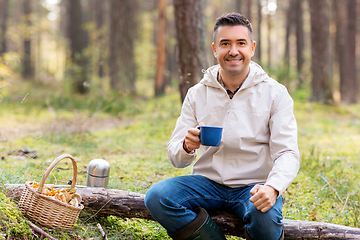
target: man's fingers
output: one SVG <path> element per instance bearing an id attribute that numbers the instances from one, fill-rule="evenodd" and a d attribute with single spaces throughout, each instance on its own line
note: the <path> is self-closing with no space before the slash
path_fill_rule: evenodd
<path id="1" fill-rule="evenodd" d="M 199 135 L 192 134 L 188 134 L 186 137 L 187 140 L 189 141 L 196 142 L 200 142 Z"/>
<path id="2" fill-rule="evenodd" d="M 256 185 L 250 190 L 250 194 L 254 196 L 258 191 L 260 187 L 260 185 Z"/>
<path id="3" fill-rule="evenodd" d="M 249 198 L 250 202 L 254 203 L 255 206 L 255 204 L 260 198 L 260 196 L 255 194 L 256 195 L 253 195 L 250 199 Z"/>
<path id="4" fill-rule="evenodd" d="M 198 136 L 200 134 L 200 130 L 197 126 L 196 128 L 191 128 L 187 131 L 194 135 Z"/>
<path id="5" fill-rule="evenodd" d="M 272 206 L 266 205 L 262 206 L 261 206 L 257 208 L 258 210 L 264 213 L 271 209 Z"/>
<path id="6" fill-rule="evenodd" d="M 263 212 L 263 213 L 268 211 L 269 210 L 273 207 L 274 203 L 263 202 L 263 203 L 258 206 L 255 206 L 255 203 L 254 205 L 259 211 Z"/>
<path id="7" fill-rule="evenodd" d="M 266 206 L 271 206 L 271 207 L 273 206 L 275 202 L 274 203 L 271 199 L 264 197 L 266 198 L 260 198 L 258 199 L 254 202 L 253 203 L 255 207 L 259 210 L 265 207 Z"/>
<path id="8" fill-rule="evenodd" d="M 265 212 L 272 208 L 276 201 L 277 191 L 272 188 L 268 186 L 256 185 L 251 189 L 250 193 L 254 196 L 249 199 L 259 211 L 264 212 Z"/>
<path id="9" fill-rule="evenodd" d="M 192 142 L 186 142 L 185 140 L 185 144 L 187 148 L 188 149 L 192 151 L 192 150 L 197 149 L 200 147 L 200 144 L 195 144 Z"/>
<path id="10" fill-rule="evenodd" d="M 195 128 L 192 128 L 188 130 L 184 140 L 184 147 L 187 152 L 190 152 L 194 150 L 194 149 L 198 149 L 200 146 L 200 137 L 199 139 L 200 130 L 199 130 Z"/>
<path id="11" fill-rule="evenodd" d="M 198 136 L 190 134 L 188 134 L 187 136 L 186 134 L 185 141 L 186 145 L 190 147 L 191 146 L 200 146 L 200 140 Z"/>

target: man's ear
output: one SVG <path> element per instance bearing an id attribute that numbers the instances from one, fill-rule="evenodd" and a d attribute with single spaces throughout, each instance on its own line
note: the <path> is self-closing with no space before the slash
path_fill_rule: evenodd
<path id="1" fill-rule="evenodd" d="M 217 58 L 216 47 L 213 41 L 212 46 L 213 53 L 215 57 L 216 58 Z"/>
<path id="2" fill-rule="evenodd" d="M 253 57 L 255 53 L 256 43 L 254 40 L 252 44 L 251 57 Z"/>

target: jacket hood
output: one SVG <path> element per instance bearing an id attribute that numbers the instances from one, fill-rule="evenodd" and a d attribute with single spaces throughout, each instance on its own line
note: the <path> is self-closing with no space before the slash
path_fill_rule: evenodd
<path id="1" fill-rule="evenodd" d="M 269 77 L 265 71 L 261 68 L 261 66 L 256 63 L 252 61 L 250 63 L 250 71 L 241 88 L 244 89 L 249 88 L 267 80 Z M 206 85 L 204 86 L 209 86 L 217 88 L 223 88 L 217 80 L 217 75 L 220 68 L 220 64 L 209 67 L 207 70 L 201 70 L 204 74 L 204 76 L 200 82 L 200 83 Z"/>

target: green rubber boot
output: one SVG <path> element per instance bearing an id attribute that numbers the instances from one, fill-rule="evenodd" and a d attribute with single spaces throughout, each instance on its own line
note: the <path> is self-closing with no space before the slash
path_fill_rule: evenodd
<path id="1" fill-rule="evenodd" d="M 197 209 L 198 213 L 197 217 L 191 222 L 189 224 L 178 231 L 173 233 L 167 233 L 171 238 L 175 240 L 226 240 L 225 236 L 220 229 L 213 220 L 212 220 L 204 208 Z"/>

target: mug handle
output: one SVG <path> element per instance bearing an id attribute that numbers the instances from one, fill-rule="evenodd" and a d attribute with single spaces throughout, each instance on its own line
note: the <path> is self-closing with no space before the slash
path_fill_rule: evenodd
<path id="1" fill-rule="evenodd" d="M 200 130 L 199 139 L 201 139 L 200 134 L 201 136 L 201 126 L 197 126 L 197 130 L 198 128 Z"/>

